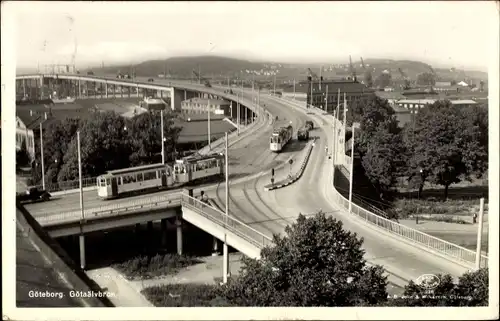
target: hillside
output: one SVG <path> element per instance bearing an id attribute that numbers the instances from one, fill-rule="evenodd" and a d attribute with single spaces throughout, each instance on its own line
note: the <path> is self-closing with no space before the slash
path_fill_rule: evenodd
<path id="1" fill-rule="evenodd" d="M 150 60 L 131 66 L 127 65 L 121 66 L 111 66 L 93 70 L 97 73 L 115 74 L 120 71 L 124 73 L 131 73 L 133 69 L 137 76 L 155 77 L 167 70 L 167 75 L 177 78 L 192 78 L 192 70 L 199 71 L 203 77 L 223 79 L 227 77 L 251 79 L 272 81 L 275 75 L 277 80 L 305 80 L 308 74 L 307 68 L 310 67 L 316 74 L 320 74 L 318 64 L 283 64 L 275 62 L 261 62 L 217 56 L 190 56 L 188 57 L 174 57 L 164 60 Z M 390 71 L 394 80 L 402 78 L 397 68 L 402 69 L 411 79 L 416 80 L 418 73 L 429 72 L 433 69 L 429 64 L 418 61 L 382 59 L 364 59 L 365 64 L 375 77 L 385 70 Z M 482 79 L 487 81 L 487 73 L 475 71 L 466 71 L 440 68 L 435 70 L 440 80 L 462 80 L 469 77 L 477 80 Z M 322 75 L 326 78 L 332 79 L 345 77 L 349 75 L 348 61 L 342 64 L 323 65 Z M 360 60 L 352 62 L 357 75 L 362 77 L 364 71 Z"/>

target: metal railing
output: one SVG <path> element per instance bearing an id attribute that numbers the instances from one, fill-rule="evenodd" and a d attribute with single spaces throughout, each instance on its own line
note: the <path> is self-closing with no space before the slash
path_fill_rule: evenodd
<path id="1" fill-rule="evenodd" d="M 138 211 L 157 209 L 168 208 L 180 205 L 180 192 L 175 192 L 165 196 L 157 196 L 130 201 L 122 203 L 112 204 L 105 206 L 84 209 L 83 219 L 80 210 L 69 211 L 65 211 L 57 213 L 37 213 L 36 217 L 35 217 L 40 224 L 45 226 L 52 225 L 56 225 L 78 221 L 82 219 L 88 220 L 104 218 L 134 213 Z"/>
<path id="2" fill-rule="evenodd" d="M 55 192 L 68 190 L 77 189 L 79 188 L 79 180 L 73 180 L 69 181 L 64 181 L 56 183 L 46 183 L 45 186 L 45 190 L 49 192 Z M 97 187 L 97 177 L 90 177 L 86 178 L 82 178 L 82 184 L 83 188 L 95 186 Z M 43 187 L 42 183 L 38 185 L 30 186 L 27 188 L 35 187 L 40 189 L 44 188 Z"/>
<path id="3" fill-rule="evenodd" d="M 189 196 L 185 194 L 181 194 L 181 205 L 192 210 L 206 218 L 228 230 L 257 247 L 261 249 L 272 244 L 272 239 L 235 218 L 230 216 L 226 216 L 223 212 L 213 207 L 208 204 Z"/>
<path id="4" fill-rule="evenodd" d="M 373 213 L 353 203 L 352 204 L 352 214 L 356 215 L 369 223 L 387 231 L 444 255 L 450 258 L 470 265 L 475 263 L 476 252 L 430 235 L 395 222 Z M 346 211 L 349 207 L 349 201 L 345 198 L 333 186 L 333 191 L 332 195 L 336 203 L 340 204 Z M 481 255 L 481 266 L 486 267 L 488 264 L 488 257 L 485 255 Z"/>

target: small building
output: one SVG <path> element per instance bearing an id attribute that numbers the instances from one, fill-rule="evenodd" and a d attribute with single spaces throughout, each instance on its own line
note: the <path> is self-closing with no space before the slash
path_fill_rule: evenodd
<path id="1" fill-rule="evenodd" d="M 159 98 L 154 98 L 148 97 L 139 103 L 141 107 L 146 109 L 149 111 L 155 111 L 163 110 L 167 109 L 168 105 L 163 99 Z"/>
<path id="2" fill-rule="evenodd" d="M 16 116 L 16 150 L 20 150 L 23 142 L 23 140 L 26 144 L 26 149 L 32 161 L 35 159 L 35 142 L 34 133 L 33 129 L 28 128 L 19 116 Z"/>
<path id="3" fill-rule="evenodd" d="M 407 99 L 403 100 L 399 100 L 396 104 L 397 107 L 407 110 L 410 110 L 411 112 L 418 113 L 418 110 L 426 106 L 434 104 L 439 99 L 426 99 L 414 100 Z M 472 106 L 477 105 L 477 102 L 470 100 L 450 100 L 451 104 L 463 107 L 468 107 Z"/>
<path id="4" fill-rule="evenodd" d="M 231 113 L 231 102 L 224 100 L 218 99 L 196 98 L 187 99 L 181 102 L 181 113 L 198 114 L 206 114 L 209 109 L 211 113 L 218 115 L 222 115 L 229 116 Z"/>
<path id="5" fill-rule="evenodd" d="M 406 98 L 406 97 L 400 93 L 396 92 L 378 91 L 376 91 L 375 94 L 377 96 L 382 99 L 386 99 L 393 108 L 399 100 L 407 99 Z"/>
<path id="6" fill-rule="evenodd" d="M 451 81 L 438 81 L 435 83 L 435 87 L 448 87 L 452 86 L 452 85 Z"/>

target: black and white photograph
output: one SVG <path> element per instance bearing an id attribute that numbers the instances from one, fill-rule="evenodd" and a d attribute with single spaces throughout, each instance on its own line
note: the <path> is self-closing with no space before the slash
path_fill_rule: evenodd
<path id="1" fill-rule="evenodd" d="M 495 1 L 240 1 L 152 1 L 138 2 L 4 1 L 2 5 L 2 247 L 3 319 L 18 320 L 201 320 L 498 319 L 498 297 L 499 3 Z"/>

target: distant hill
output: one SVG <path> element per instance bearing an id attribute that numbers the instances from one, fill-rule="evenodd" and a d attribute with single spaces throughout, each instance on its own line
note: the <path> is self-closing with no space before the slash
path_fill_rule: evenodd
<path id="1" fill-rule="evenodd" d="M 187 56 L 185 57 L 174 57 L 163 60 L 152 60 L 133 65 L 123 65 L 92 68 L 96 73 L 117 74 L 119 71 L 123 73 L 131 73 L 133 69 L 137 76 L 154 77 L 163 73 L 166 68 L 168 74 L 175 78 L 192 78 L 192 71 L 200 72 L 202 77 L 223 79 L 226 77 L 251 79 L 272 81 L 276 72 L 276 80 L 305 80 L 308 74 L 308 67 L 319 76 L 319 64 L 288 63 L 253 61 L 217 56 Z M 393 80 L 397 81 L 401 76 L 398 70 L 399 67 L 411 80 L 416 80 L 418 74 L 431 71 L 433 66 L 419 61 L 383 59 L 367 59 L 363 61 L 370 70 L 375 78 L 383 71 L 388 69 L 391 73 Z M 434 68 L 439 80 L 447 81 L 454 80 L 460 81 L 466 78 L 471 78 L 475 80 L 487 80 L 487 73 L 478 71 L 467 71 L 438 68 Z M 332 79 L 345 77 L 349 75 L 348 61 L 342 64 L 337 64 L 323 65 L 324 69 L 321 74 L 326 78 Z M 361 61 L 352 61 L 358 78 L 363 77 L 364 71 L 361 65 Z"/>
<path id="2" fill-rule="evenodd" d="M 245 60 L 215 56 L 194 56 L 192 57 L 174 57 L 164 60 L 153 60 L 147 61 L 134 65 L 133 67 L 137 76 L 155 76 L 161 73 L 166 69 L 168 74 L 174 75 L 178 77 L 191 77 L 193 69 L 197 72 L 199 70 L 203 77 L 209 77 L 226 76 L 230 75 L 234 76 L 242 70 L 260 70 L 265 68 L 265 64 L 260 62 L 253 62 Z M 97 68 L 107 73 L 118 73 L 118 71 L 125 73 L 130 72 L 132 66 L 112 66 L 103 68 Z"/>

